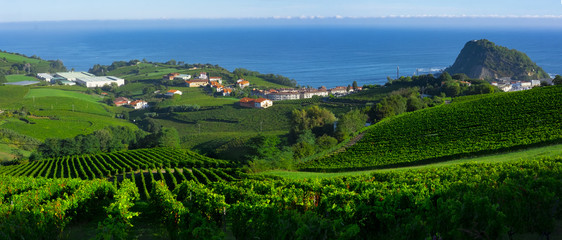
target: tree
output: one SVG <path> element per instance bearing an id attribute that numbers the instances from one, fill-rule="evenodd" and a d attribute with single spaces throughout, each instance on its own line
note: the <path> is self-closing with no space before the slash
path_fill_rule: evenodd
<path id="1" fill-rule="evenodd" d="M 353 90 L 357 90 L 358 88 L 358 86 L 357 81 L 353 81 L 352 85 L 353 89 Z"/>
<path id="2" fill-rule="evenodd" d="M 552 81 L 554 85 L 562 85 L 562 76 L 558 75 L 556 75 L 554 79 Z"/>
<path id="3" fill-rule="evenodd" d="M 249 154 L 247 157 L 249 159 L 271 159 L 280 151 L 278 147 L 281 141 L 277 136 L 267 136 L 260 134 L 248 140 L 248 145 L 250 149 Z"/>
<path id="4" fill-rule="evenodd" d="M 447 82 L 446 81 L 443 87 L 443 92 L 449 97 L 454 97 L 459 95 L 460 91 L 460 86 L 458 82 L 450 81 Z"/>
<path id="5" fill-rule="evenodd" d="M 336 132 L 336 137 L 341 141 L 347 138 L 352 134 L 356 132 L 365 126 L 365 122 L 367 121 L 367 115 L 363 113 L 359 110 L 352 110 L 341 117 L 337 123 Z"/>
<path id="6" fill-rule="evenodd" d="M 291 124 L 292 125 L 290 134 L 290 138 L 292 142 L 296 142 L 297 138 L 301 134 L 306 130 L 311 130 L 315 136 L 320 136 L 325 134 L 332 135 L 333 133 L 333 124 L 336 119 L 333 113 L 326 109 L 316 106 L 312 106 L 312 107 L 305 109 L 300 110 L 296 109 L 292 111 Z"/>
<path id="7" fill-rule="evenodd" d="M 320 151 L 321 150 L 325 150 L 331 148 L 337 144 L 338 142 L 339 141 L 335 138 L 327 135 L 324 135 L 316 139 L 316 144 Z"/>
<path id="8" fill-rule="evenodd" d="M 0 73 L 0 84 L 8 82 L 7 81 L 7 80 L 4 74 Z"/>
<path id="9" fill-rule="evenodd" d="M 454 80 L 453 79 L 449 73 L 447 72 L 443 72 L 439 77 L 438 79 L 442 82 L 446 82 Z"/>

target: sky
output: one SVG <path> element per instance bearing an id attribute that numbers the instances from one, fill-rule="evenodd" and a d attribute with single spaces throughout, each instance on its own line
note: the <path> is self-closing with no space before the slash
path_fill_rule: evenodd
<path id="1" fill-rule="evenodd" d="M 387 17 L 402 18 L 438 16 L 442 18 L 459 17 L 530 18 L 542 18 L 559 19 L 562 23 L 562 0 L 411 0 L 237 0 L 137 0 L 23 0 L 0 0 L 1 4 L 0 13 L 0 22 L 6 23 L 15 22 L 57 21 L 80 20 L 137 20 L 160 19 L 214 19 L 237 18 L 350 18 L 382 18 Z"/>

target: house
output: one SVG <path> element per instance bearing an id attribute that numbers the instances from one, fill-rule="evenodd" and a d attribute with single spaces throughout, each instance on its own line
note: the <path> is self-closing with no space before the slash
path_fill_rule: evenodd
<path id="1" fill-rule="evenodd" d="M 462 84 L 464 84 L 468 86 L 471 86 L 471 83 L 467 81 L 458 81 Z"/>
<path id="2" fill-rule="evenodd" d="M 166 95 L 171 97 L 177 94 L 178 95 L 182 95 L 182 92 L 178 90 L 169 90 L 166 94 Z"/>
<path id="3" fill-rule="evenodd" d="M 524 88 L 531 88 L 532 84 L 531 82 L 528 82 L 524 81 L 526 82 L 521 82 L 521 87 Z M 539 83 L 540 85 L 540 82 Z"/>
<path id="4" fill-rule="evenodd" d="M 131 106 L 135 109 L 143 109 L 148 107 L 148 103 L 145 101 L 141 100 L 138 100 L 131 102 L 130 105 Z"/>
<path id="5" fill-rule="evenodd" d="M 329 93 L 336 96 L 339 95 L 343 95 L 347 94 L 347 88 L 343 86 L 340 86 L 333 88 L 329 90 Z"/>
<path id="6" fill-rule="evenodd" d="M 239 86 L 241 88 L 247 87 L 251 84 L 249 83 L 251 82 L 244 80 L 243 81 L 237 82 L 237 86 Z"/>
<path id="7" fill-rule="evenodd" d="M 163 76 L 163 79 L 168 80 L 174 80 L 176 76 L 178 76 L 181 74 L 177 73 L 170 73 L 168 74 Z"/>
<path id="8" fill-rule="evenodd" d="M 254 107 L 254 99 L 246 97 L 241 99 L 240 98 L 239 104 L 240 106 L 247 107 Z"/>
<path id="9" fill-rule="evenodd" d="M 207 86 L 209 83 L 209 81 L 200 79 L 193 79 L 195 80 L 191 80 L 185 81 L 187 86 L 190 87 L 196 87 Z"/>
<path id="10" fill-rule="evenodd" d="M 232 89 L 228 88 L 224 88 L 222 91 L 222 95 L 225 96 L 230 96 L 231 92 L 232 94 Z"/>
<path id="11" fill-rule="evenodd" d="M 301 92 L 301 99 L 311 98 L 315 96 L 327 97 L 329 95 L 328 91 L 324 90 L 308 89 Z"/>
<path id="12" fill-rule="evenodd" d="M 541 84 L 541 80 L 531 80 L 531 86 L 533 87 L 542 85 Z"/>
<path id="13" fill-rule="evenodd" d="M 120 97 L 118 98 L 117 98 L 113 101 L 116 106 L 121 106 L 128 105 L 130 104 L 130 100 L 124 97 Z"/>
<path id="14" fill-rule="evenodd" d="M 274 101 L 285 100 L 293 100 L 300 99 L 300 93 L 298 92 L 274 92 L 276 93 L 271 93 L 267 94 L 267 98 L 270 99 Z"/>
<path id="15" fill-rule="evenodd" d="M 211 77 L 210 76 L 209 81 L 214 82 L 219 82 L 217 83 L 222 84 L 222 77 Z"/>
<path id="16" fill-rule="evenodd" d="M 254 107 L 257 108 L 267 108 L 272 106 L 273 104 L 272 100 L 264 98 L 259 98 L 254 100 Z"/>
<path id="17" fill-rule="evenodd" d="M 207 80 L 208 78 L 207 73 L 205 72 L 200 72 L 200 76 L 199 74 L 198 79 L 203 79 Z"/>
<path id="18" fill-rule="evenodd" d="M 214 82 L 210 82 L 210 86 L 213 88 L 215 88 L 217 92 L 221 92 L 222 91 L 224 86 L 217 82 L 213 81 Z"/>
<path id="19" fill-rule="evenodd" d="M 273 103 L 270 99 L 262 98 L 254 99 L 245 97 L 245 98 L 240 99 L 239 104 L 241 105 L 240 106 L 252 108 L 267 108 L 273 105 Z"/>
<path id="20" fill-rule="evenodd" d="M 188 80 L 192 78 L 192 76 L 187 74 L 180 74 L 176 76 L 173 78 L 176 80 Z"/>
<path id="21" fill-rule="evenodd" d="M 497 86 L 503 91 L 506 92 L 508 92 L 512 90 L 512 85 L 510 84 L 501 84 Z"/>

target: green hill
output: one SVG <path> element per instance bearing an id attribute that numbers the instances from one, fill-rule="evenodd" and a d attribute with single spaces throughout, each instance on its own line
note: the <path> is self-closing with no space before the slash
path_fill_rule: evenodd
<path id="1" fill-rule="evenodd" d="M 4 52 L 0 52 L 0 74 L 8 75 L 17 74 L 34 74 L 44 72 L 51 72 L 66 71 L 66 68 L 63 63 L 59 60 L 44 60 L 36 56 L 29 57 L 21 54 L 12 53 Z"/>
<path id="2" fill-rule="evenodd" d="M 455 100 L 450 104 L 409 113 L 383 120 L 368 129 L 362 139 L 342 152 L 337 153 L 307 162 L 299 167 L 304 170 L 325 171 L 337 171 L 388 167 L 393 166 L 422 164 L 430 162 L 442 161 L 460 157 L 503 151 L 535 145 L 562 142 L 562 86 L 537 88 L 527 91 L 474 96 Z"/>
<path id="3" fill-rule="evenodd" d="M 65 138 L 72 137 L 81 134 L 88 134 L 96 130 L 104 128 L 108 126 L 127 126 L 135 129 L 138 127 L 126 120 L 115 118 L 115 107 L 111 107 L 101 102 L 101 96 L 94 94 L 86 94 L 80 91 L 74 91 L 71 86 L 50 87 L 4 86 L 0 87 L 0 109 L 5 111 L 0 117 L 0 129 L 10 129 L 22 134 L 30 136 L 42 140 L 51 137 Z"/>
<path id="4" fill-rule="evenodd" d="M 471 78 L 484 79 L 492 79 L 506 77 L 523 80 L 549 78 L 548 74 L 541 68 L 534 63 L 526 54 L 514 49 L 509 49 L 505 47 L 496 45 L 492 42 L 483 38 L 482 40 L 475 40 L 467 42 L 461 51 L 453 65 L 444 70 L 452 75 L 458 73 L 463 73 L 467 75 Z"/>

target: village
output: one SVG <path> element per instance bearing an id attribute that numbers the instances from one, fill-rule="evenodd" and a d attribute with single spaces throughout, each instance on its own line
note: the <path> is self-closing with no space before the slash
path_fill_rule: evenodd
<path id="1" fill-rule="evenodd" d="M 319 88 L 306 88 L 298 89 L 290 88 L 272 89 L 266 90 L 253 88 L 251 94 L 258 97 L 257 99 L 245 97 L 240 100 L 239 104 L 244 107 L 267 108 L 273 105 L 273 101 L 306 99 L 315 97 L 327 97 L 331 95 L 338 97 L 347 95 L 356 91 L 362 91 L 361 87 L 354 88 L 341 86 L 329 89 L 323 86 Z M 235 84 L 227 87 L 223 85 L 222 77 L 209 77 L 206 72 L 200 72 L 198 76 L 192 78 L 191 75 L 175 73 L 171 73 L 163 76 L 163 79 L 168 80 L 184 80 L 187 87 L 209 87 L 222 96 L 230 96 L 234 88 L 238 88 L 243 89 L 250 86 L 250 82 L 244 79 L 238 79 Z M 169 90 L 173 92 L 178 90 Z"/>

